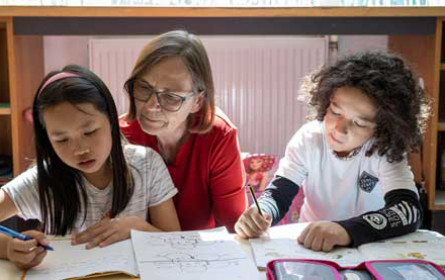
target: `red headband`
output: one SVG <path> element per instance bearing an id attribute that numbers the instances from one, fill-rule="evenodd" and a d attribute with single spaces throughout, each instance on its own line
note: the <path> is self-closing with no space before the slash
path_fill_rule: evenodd
<path id="1" fill-rule="evenodd" d="M 68 72 L 63 72 L 56 74 L 47 80 L 43 85 L 40 90 L 38 94 L 39 94 L 50 84 L 56 81 L 64 78 L 73 77 L 78 77 L 80 78 L 81 76 L 77 74 Z"/>

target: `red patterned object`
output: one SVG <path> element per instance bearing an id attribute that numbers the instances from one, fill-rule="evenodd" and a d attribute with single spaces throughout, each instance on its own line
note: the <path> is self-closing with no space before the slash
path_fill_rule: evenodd
<path id="1" fill-rule="evenodd" d="M 247 157 L 243 158 L 243 161 L 246 172 L 253 171 L 251 165 L 252 161 L 255 160 L 261 160 L 261 165 L 254 171 L 261 172 L 267 172 L 271 170 L 275 165 L 277 161 L 277 157 L 273 155 L 261 154 L 249 154 Z"/>
<path id="2" fill-rule="evenodd" d="M 246 186 L 250 184 L 253 188 L 256 196 L 260 197 L 265 188 L 273 178 L 275 172 L 278 167 L 278 157 L 267 154 L 242 154 L 242 157 L 246 173 Z M 278 224 L 278 225 L 298 222 L 300 209 L 304 199 L 304 194 L 301 187 L 297 195 L 294 199 L 290 207 L 288 212 L 282 220 Z M 249 205 L 253 204 L 253 202 L 248 188 L 246 187 L 247 196 L 249 201 Z"/>

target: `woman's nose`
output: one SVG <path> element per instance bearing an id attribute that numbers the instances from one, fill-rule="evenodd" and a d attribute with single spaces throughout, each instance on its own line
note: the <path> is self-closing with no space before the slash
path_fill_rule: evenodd
<path id="1" fill-rule="evenodd" d="M 152 94 L 152 95 L 147 101 L 145 104 L 145 107 L 152 110 L 155 109 L 155 110 L 159 110 L 161 107 L 159 103 L 158 98 L 156 94 Z"/>

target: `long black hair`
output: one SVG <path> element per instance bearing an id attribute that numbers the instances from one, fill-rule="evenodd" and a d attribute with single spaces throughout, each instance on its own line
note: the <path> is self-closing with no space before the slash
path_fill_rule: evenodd
<path id="1" fill-rule="evenodd" d="M 422 145 L 422 135 L 426 128 L 430 112 L 431 100 L 426 97 L 424 91 L 406 62 L 400 56 L 379 52 L 364 52 L 347 56 L 331 66 L 326 66 L 306 79 L 303 84 L 301 94 L 308 99 L 309 108 L 311 113 L 309 118 L 321 121 L 324 119 L 332 97 L 336 89 L 343 87 L 352 87 L 358 89 L 374 101 L 378 110 L 375 121 L 377 126 L 374 135 L 374 143 L 365 155 L 369 156 L 376 152 L 381 156 L 386 155 L 389 162 L 400 162 L 407 150 L 416 152 L 418 146 Z"/>
<path id="2" fill-rule="evenodd" d="M 43 80 L 38 89 L 33 102 L 33 113 L 35 137 L 36 159 L 38 174 L 38 189 L 40 200 L 40 205 L 44 226 L 49 234 L 64 235 L 74 227 L 79 214 L 84 206 L 84 222 L 86 217 L 87 201 L 87 195 L 80 171 L 65 164 L 57 155 L 49 140 L 42 115 L 46 109 L 61 103 L 66 102 L 75 105 L 83 103 L 91 103 L 99 111 L 107 116 L 111 127 L 112 146 L 110 155 L 113 177 L 113 192 L 111 212 L 111 217 L 114 217 L 126 207 L 133 193 L 133 181 L 123 153 L 121 142 L 121 136 L 118 123 L 118 114 L 112 96 L 104 83 L 92 72 L 82 67 L 70 64 L 59 71 L 50 72 Z M 62 73 L 74 73 L 77 77 L 65 77 L 54 81 L 42 88 L 46 81 L 55 75 Z"/>

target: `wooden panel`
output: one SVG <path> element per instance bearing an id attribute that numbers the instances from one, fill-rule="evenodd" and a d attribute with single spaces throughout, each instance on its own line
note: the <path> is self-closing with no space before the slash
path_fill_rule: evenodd
<path id="1" fill-rule="evenodd" d="M 11 129 L 11 125 L 10 116 L 2 115 L 0 115 L 0 128 L 1 126 L 0 133 L 0 155 L 7 155 L 11 156 L 12 154 L 12 150 Z"/>
<path id="2" fill-rule="evenodd" d="M 192 31 L 197 34 L 221 35 L 226 34 L 234 35 L 251 34 L 311 34 L 317 34 L 321 35 L 332 34 L 336 35 L 341 34 L 395 34 L 399 35 L 408 34 L 430 35 L 435 33 L 436 19 L 432 17 L 411 17 L 407 18 L 397 17 L 311 17 L 265 17 L 261 18 L 231 17 L 221 18 L 207 17 L 203 18 L 183 17 L 176 18 L 150 17 L 144 18 L 132 17 L 108 18 L 90 17 L 20 17 L 14 19 L 14 31 L 16 35 L 58 35 L 62 34 L 69 35 L 120 35 L 137 34 L 142 35 L 162 33 L 166 31 L 179 28 Z"/>
<path id="3" fill-rule="evenodd" d="M 9 103 L 9 84 L 8 71 L 7 52 L 6 29 L 1 27 L 0 28 L 0 82 L 0 103 Z"/>
<path id="4" fill-rule="evenodd" d="M 14 36 L 12 49 L 14 54 L 8 58 L 12 59 L 11 66 L 11 75 L 10 79 L 11 89 L 11 109 L 14 163 L 14 175 L 17 175 L 25 170 L 34 159 L 35 157 L 33 138 L 33 129 L 31 124 L 27 122 L 24 116 L 24 111 L 32 106 L 33 97 L 36 90 L 44 75 L 43 46 L 43 36 Z"/>
<path id="5" fill-rule="evenodd" d="M 439 122 L 444 122 L 445 120 L 445 71 L 440 71 L 439 78 L 440 76 L 439 83 L 438 103 L 438 116 Z"/>
<path id="6" fill-rule="evenodd" d="M 436 32 L 436 35 L 417 36 L 415 35 L 389 36 L 388 46 L 389 50 L 398 53 L 408 60 L 412 69 L 416 72 L 418 76 L 423 78 L 426 92 L 433 100 L 437 101 L 439 89 L 440 53 L 441 38 Z M 436 162 L 437 140 L 437 102 L 433 102 L 433 113 L 428 123 L 428 128 L 424 137 L 423 156 L 422 162 L 426 185 L 428 192 L 429 208 L 434 209 L 434 199 L 436 179 Z M 437 23 L 440 28 L 437 32 L 441 33 L 441 24 Z"/>
<path id="7" fill-rule="evenodd" d="M 10 6 L 8 7 L 0 7 L 0 16 L 14 16 L 61 17 L 309 17 L 380 17 L 385 16 L 404 17 L 427 16 L 435 17 L 440 16 L 445 16 L 445 7 L 335 7 L 319 7 L 269 8 L 265 7 L 257 8 L 216 8 L 172 7 L 41 7 L 19 6 Z"/>
<path id="8" fill-rule="evenodd" d="M 6 24 L 7 20 L 3 18 L 0 18 L 0 103 L 9 103 L 9 82 L 8 67 L 7 44 L 7 37 Z M 10 108 L 3 106 L 4 104 L 0 107 L 0 155 L 12 156 L 12 148 L 11 125 Z"/>

